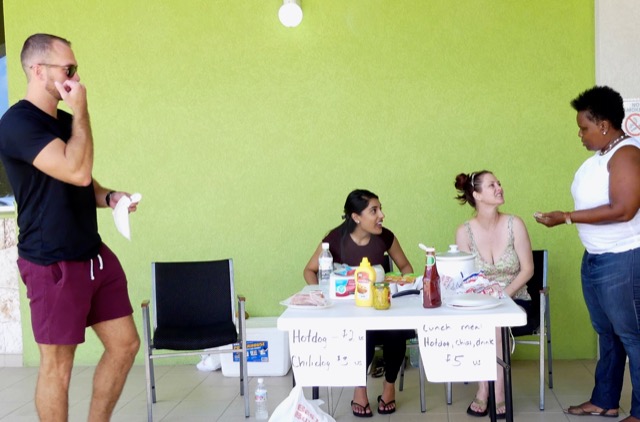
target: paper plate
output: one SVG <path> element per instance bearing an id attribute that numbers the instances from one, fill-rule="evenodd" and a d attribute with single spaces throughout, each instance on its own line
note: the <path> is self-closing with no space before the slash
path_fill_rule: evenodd
<path id="1" fill-rule="evenodd" d="M 315 306 L 311 305 L 300 305 L 290 304 L 291 299 L 293 296 L 282 301 L 278 303 L 292 309 L 305 309 L 310 310 L 325 309 L 330 307 L 333 306 L 333 302 L 330 300 L 326 299 L 326 304 L 324 305 Z"/>
<path id="2" fill-rule="evenodd" d="M 446 304 L 447 307 L 459 310 L 471 311 L 476 310 L 480 310 L 489 309 L 497 307 L 501 305 L 501 304 L 500 300 L 498 302 L 490 304 L 485 305 L 469 306 L 465 306 L 453 305 L 449 303 Z"/>
<path id="3" fill-rule="evenodd" d="M 454 307 L 469 307 L 490 306 L 488 305 L 496 306 L 500 304 L 500 300 L 489 295 L 485 295 L 474 293 L 464 293 L 466 294 L 455 295 L 451 297 L 447 300 L 447 305 Z"/>

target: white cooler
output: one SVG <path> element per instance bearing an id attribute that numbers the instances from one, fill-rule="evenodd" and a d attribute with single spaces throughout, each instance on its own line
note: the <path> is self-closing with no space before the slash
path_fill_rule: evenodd
<path id="1" fill-rule="evenodd" d="M 247 328 L 246 327 L 248 350 L 248 376 L 282 376 L 287 374 L 291 366 L 291 362 L 289 353 L 288 332 L 276 329 L 277 317 L 253 317 L 246 320 Z M 237 353 L 226 353 L 220 355 L 223 375 L 229 377 L 239 377 L 239 357 Z M 221 348 L 231 349 L 230 345 Z"/>

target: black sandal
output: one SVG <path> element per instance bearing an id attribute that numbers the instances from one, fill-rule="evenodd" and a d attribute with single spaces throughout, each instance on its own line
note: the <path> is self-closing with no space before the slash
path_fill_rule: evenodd
<path id="1" fill-rule="evenodd" d="M 392 414 L 396 411 L 395 402 L 396 404 L 395 400 L 392 400 L 388 402 L 388 403 L 383 400 L 380 395 L 377 399 L 378 403 L 378 413 L 382 415 Z M 382 404 L 382 409 L 380 408 L 380 404 Z M 393 405 L 392 409 L 389 407 Z"/>
<path id="2" fill-rule="evenodd" d="M 368 418 L 373 416 L 373 414 L 370 408 L 370 404 L 368 403 L 364 406 L 352 400 L 351 402 L 352 412 L 354 416 L 359 417 Z M 356 412 L 356 410 L 360 411 L 361 413 Z M 354 408 L 355 405 L 355 410 Z"/>
<path id="3" fill-rule="evenodd" d="M 467 411 L 467 414 L 476 417 L 483 417 L 487 416 L 488 412 L 488 405 L 487 401 L 476 398 L 474 398 L 472 402 L 468 407 Z M 475 411 L 471 406 L 475 403 L 477 407 L 484 408 L 484 410 L 480 411 Z"/>
<path id="4" fill-rule="evenodd" d="M 371 375 L 374 378 L 379 378 L 383 376 L 385 371 L 384 372 L 384 367 L 380 366 L 379 366 L 375 368 Z"/>

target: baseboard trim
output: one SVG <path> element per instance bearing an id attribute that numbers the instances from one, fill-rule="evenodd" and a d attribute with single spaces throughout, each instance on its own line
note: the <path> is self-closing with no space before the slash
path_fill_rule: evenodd
<path id="1" fill-rule="evenodd" d="M 22 354 L 0 354 L 0 367 L 23 367 L 23 358 Z"/>

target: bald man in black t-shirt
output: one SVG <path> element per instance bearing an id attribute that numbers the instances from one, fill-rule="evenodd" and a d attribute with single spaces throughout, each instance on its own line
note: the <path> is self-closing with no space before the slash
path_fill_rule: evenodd
<path id="1" fill-rule="evenodd" d="M 117 258 L 102 242 L 97 230 L 96 207 L 115 207 L 119 199 L 129 194 L 102 187 L 93 177 L 93 140 L 87 104 L 86 90 L 77 73 L 77 63 L 69 42 L 62 38 L 46 34 L 34 34 L 26 40 L 21 55 L 22 66 L 27 78 L 27 95 L 8 110 L 0 121 L 0 155 L 14 192 L 18 210 L 19 239 L 18 250 L 18 265 L 30 301 L 32 328 L 40 353 L 40 365 L 35 397 L 36 407 L 41 420 L 68 421 L 68 391 L 75 350 L 84 340 L 86 327 L 91 326 L 104 345 L 105 351 L 95 370 L 93 391 L 88 421 L 109 421 L 139 347 L 139 338 L 133 321 L 125 274 Z M 61 100 L 71 109 L 72 115 L 56 108 Z M 136 211 L 134 203 L 129 211 Z"/>

